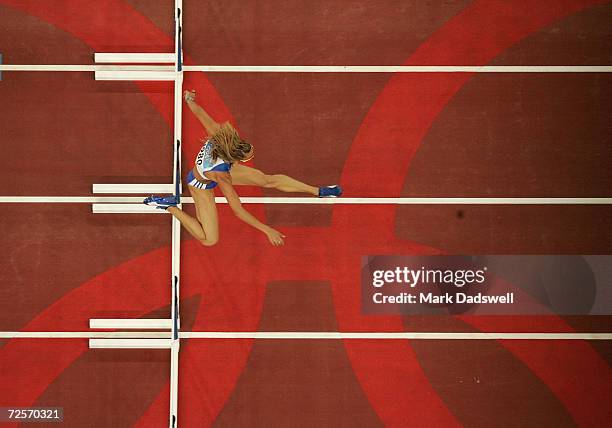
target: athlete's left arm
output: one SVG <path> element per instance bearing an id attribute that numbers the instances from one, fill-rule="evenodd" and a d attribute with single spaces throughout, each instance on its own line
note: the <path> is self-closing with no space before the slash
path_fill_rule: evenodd
<path id="1" fill-rule="evenodd" d="M 191 90 L 192 91 L 184 91 L 184 98 L 186 102 L 190 109 L 202 124 L 206 130 L 209 136 L 213 136 L 220 128 L 220 124 L 215 121 L 195 100 L 196 96 L 195 91 Z"/>
<path id="2" fill-rule="evenodd" d="M 215 173 L 208 172 L 209 177 L 217 182 L 222 192 L 226 198 L 230 207 L 236 216 L 248 224 L 266 234 L 270 242 L 276 246 L 284 244 L 283 235 L 279 232 L 267 225 L 261 222 L 254 216 L 245 209 L 242 205 L 238 195 L 233 187 L 230 174 L 226 173 L 214 172 Z"/>

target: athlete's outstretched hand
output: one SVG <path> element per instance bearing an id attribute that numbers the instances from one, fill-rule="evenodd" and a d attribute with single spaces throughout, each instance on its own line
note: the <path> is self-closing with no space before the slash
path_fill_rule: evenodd
<path id="1" fill-rule="evenodd" d="M 279 246 L 284 245 L 284 239 L 285 235 L 274 229 L 270 228 L 266 233 L 267 236 L 271 244 L 275 246 Z"/>
<path id="2" fill-rule="evenodd" d="M 183 94 L 184 99 L 186 102 L 191 101 L 195 101 L 196 95 L 196 94 L 195 90 L 185 90 Z"/>

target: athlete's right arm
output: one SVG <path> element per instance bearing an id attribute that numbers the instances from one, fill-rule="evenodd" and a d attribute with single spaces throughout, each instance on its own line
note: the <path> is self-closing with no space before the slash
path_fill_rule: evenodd
<path id="1" fill-rule="evenodd" d="M 220 124 L 215 121 L 202 107 L 195 102 L 196 95 L 194 90 L 189 91 L 185 90 L 183 95 L 186 102 L 190 109 L 202 124 L 206 130 L 209 136 L 213 135 L 219 130 Z"/>

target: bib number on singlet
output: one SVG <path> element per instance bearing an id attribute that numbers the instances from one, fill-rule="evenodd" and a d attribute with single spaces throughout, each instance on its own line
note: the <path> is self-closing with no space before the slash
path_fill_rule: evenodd
<path id="1" fill-rule="evenodd" d="M 208 141 L 201 149 L 196 158 L 196 165 L 200 166 L 204 163 L 206 156 L 210 157 L 210 156 L 212 152 L 212 146 Z"/>
<path id="2" fill-rule="evenodd" d="M 196 159 L 196 164 L 198 165 L 202 165 L 204 156 L 205 156 L 204 151 L 205 150 L 201 150 L 197 156 Z"/>

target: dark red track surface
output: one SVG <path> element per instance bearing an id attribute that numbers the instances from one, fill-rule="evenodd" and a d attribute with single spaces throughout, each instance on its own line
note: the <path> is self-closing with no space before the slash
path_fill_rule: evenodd
<path id="1" fill-rule="evenodd" d="M 314 184 L 342 183 L 348 196 L 451 196 L 610 197 L 612 178 L 610 74 L 273 74 L 193 73 L 185 76 L 185 88 L 196 88 L 201 101 L 218 119 L 231 119 L 258 148 L 254 166 L 270 173 L 284 173 Z M 612 345 L 608 342 L 525 341 L 277 341 L 187 340 L 181 345 L 180 427 L 223 426 L 604 426 L 610 423 Z M 181 265 L 183 330 L 203 331 L 612 331 L 610 317 L 369 317 L 360 315 L 359 277 L 360 255 L 378 254 L 610 254 L 612 250 L 611 206 L 249 206 L 250 211 L 288 235 L 286 247 L 274 248 L 221 205 L 221 243 L 205 249 L 184 233 Z M 189 64 L 255 65 L 429 65 L 612 65 L 610 2 L 578 0 L 522 1 L 286 1 L 184 1 L 184 48 Z M 169 315 L 170 217 L 141 215 L 93 215 L 89 205 L 3 204 L 0 219 L 4 241 L 0 261 L 0 331 L 87 331 L 90 317 L 165 317 Z M 0 88 L 1 196 L 89 196 L 92 183 L 170 182 L 173 98 L 171 84 L 96 82 L 90 73 L 4 73 Z M 88 351 L 86 339 L 3 340 L 0 350 L 0 406 L 64 406 L 67 427 L 167 426 L 169 355 L 167 351 Z M 93 52 L 160 52 L 173 50 L 173 1 L 34 1 L 0 0 L 0 52 L 8 64 L 91 64 Z M 189 165 L 199 147 L 200 125 L 185 111 L 183 165 Z M 279 195 L 242 187 L 240 195 Z M 373 155 L 384 168 L 371 166 Z"/>

